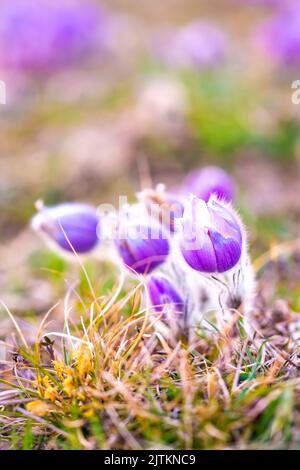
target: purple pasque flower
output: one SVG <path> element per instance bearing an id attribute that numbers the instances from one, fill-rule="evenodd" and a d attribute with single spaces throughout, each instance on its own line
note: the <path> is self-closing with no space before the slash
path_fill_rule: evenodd
<path id="1" fill-rule="evenodd" d="M 185 180 L 183 187 L 183 192 L 193 194 L 207 202 L 213 193 L 220 199 L 230 202 L 234 201 L 235 197 L 235 183 L 231 176 L 221 168 L 216 166 L 208 166 L 201 169 L 192 171 Z"/>
<path id="2" fill-rule="evenodd" d="M 192 196 L 184 211 L 183 222 L 183 230 L 181 235 L 180 244 L 181 252 L 187 264 L 195 270 L 205 273 L 223 273 L 230 270 L 239 262 L 242 253 L 243 237 L 241 222 L 227 204 L 218 199 L 213 196 L 206 202 L 194 196 Z"/>
<path id="3" fill-rule="evenodd" d="M 223 31 L 214 24 L 208 21 L 198 20 L 190 23 L 181 28 L 176 29 L 172 29 L 161 34 L 157 41 L 155 52 L 159 60 L 169 66 L 183 68 L 204 68 L 216 66 L 224 59 L 227 47 L 227 40 Z"/>
<path id="4" fill-rule="evenodd" d="M 1 66 L 9 69 L 37 74 L 49 74 L 70 65 L 87 55 L 94 48 L 102 48 L 106 39 L 106 29 L 107 25 L 106 16 L 99 6 L 88 1 L 62 0 L 58 1 L 48 0 L 4 0 L 1 4 L 0 27 L 0 62 Z"/>
<path id="5" fill-rule="evenodd" d="M 40 211 L 36 214 L 32 220 L 32 224 L 33 228 L 43 235 L 50 245 L 68 252 L 82 254 L 90 252 L 95 248 L 99 241 L 98 237 L 100 224 L 100 219 L 95 208 L 86 204 L 72 202 L 60 204 L 52 207 L 42 207 Z"/>
<path id="6" fill-rule="evenodd" d="M 118 233 L 114 241 L 119 254 L 126 267 L 140 274 L 147 274 L 151 272 L 165 261 L 170 251 L 168 236 L 166 230 L 156 222 L 147 220 L 141 224 L 137 222 L 125 224 L 121 222 L 118 228 Z"/>
<path id="7" fill-rule="evenodd" d="M 282 65 L 295 66 L 300 65 L 300 4 L 297 2 L 293 2 L 283 7 L 271 18 L 264 23 L 259 32 L 259 39 L 267 53 L 277 62 Z"/>
<path id="8" fill-rule="evenodd" d="M 151 275 L 147 283 L 147 287 L 149 294 L 150 299 L 153 306 L 155 310 L 159 313 L 163 313 L 163 317 L 167 319 L 171 313 L 171 315 L 182 316 L 185 312 L 186 304 L 181 295 L 173 284 L 168 277 L 160 274 Z"/>

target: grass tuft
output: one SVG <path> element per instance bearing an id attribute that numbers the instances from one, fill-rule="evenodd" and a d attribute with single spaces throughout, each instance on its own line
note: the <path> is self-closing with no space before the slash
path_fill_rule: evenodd
<path id="1" fill-rule="evenodd" d="M 11 342 L 7 357 L 1 366 L 0 391 L 0 440 L 2 448 L 23 449 L 131 449 L 151 448 L 194 449 L 299 448 L 300 389 L 297 339 L 294 338 L 298 319 L 282 301 L 275 302 L 273 307 L 268 306 L 262 294 L 258 295 L 257 309 L 252 320 L 256 333 L 254 339 L 247 338 L 242 325 L 240 312 L 233 314 L 231 322 L 219 330 L 203 326 L 193 337 L 193 342 L 170 335 L 166 338 L 154 328 L 156 320 L 149 307 L 145 309 L 142 303 L 143 283 L 128 287 L 121 275 L 118 285 L 112 287 L 110 295 L 95 296 L 94 290 L 79 298 L 82 286 L 71 285 L 64 300 L 47 313 L 37 329 L 35 340 L 29 340 L 9 311 L 19 339 Z M 61 318 L 56 331 L 53 316 Z"/>

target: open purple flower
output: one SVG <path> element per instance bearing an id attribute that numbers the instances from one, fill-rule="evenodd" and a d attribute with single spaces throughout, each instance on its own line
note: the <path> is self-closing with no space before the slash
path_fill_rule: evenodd
<path id="1" fill-rule="evenodd" d="M 94 3 L 84 1 L 64 0 L 57 1 L 49 0 L 5 0 L 1 4 L 0 27 L 0 62 L 5 68 L 39 74 L 48 74 L 70 65 L 79 59 L 84 57 L 95 47 L 102 48 L 105 41 L 107 24 L 106 17 L 101 8 Z"/>
<path id="2" fill-rule="evenodd" d="M 207 202 L 211 195 L 215 194 L 219 199 L 223 199 L 228 202 L 234 201 L 235 197 L 235 184 L 232 178 L 222 168 L 215 166 L 208 166 L 199 170 L 195 170 L 190 173 L 184 182 L 183 191 L 186 193 L 191 193 Z"/>
<path id="3" fill-rule="evenodd" d="M 169 246 L 168 235 L 161 225 L 154 223 L 150 223 L 146 225 L 136 223 L 121 227 L 115 241 L 117 249 L 124 263 L 128 268 L 133 270 L 140 274 L 148 274 L 165 261 L 169 253 Z"/>
<path id="4" fill-rule="evenodd" d="M 89 205 L 78 203 L 65 203 L 51 207 L 43 207 L 33 219 L 32 224 L 33 228 L 40 232 L 52 246 L 57 247 L 68 252 L 75 252 L 79 254 L 87 253 L 93 250 L 99 241 L 98 234 L 100 219 L 95 209 Z"/>
<path id="5" fill-rule="evenodd" d="M 227 41 L 223 32 L 215 25 L 207 21 L 197 20 L 179 29 L 167 31 L 158 38 L 155 52 L 158 58 L 168 66 L 184 68 L 205 68 L 218 65 L 224 58 L 227 46 Z"/>
<path id="6" fill-rule="evenodd" d="M 182 237 L 180 241 L 180 248 L 183 256 L 188 265 L 198 271 L 205 273 L 223 273 L 231 269 L 239 262 L 242 252 L 243 237 L 240 222 L 231 210 L 225 204 L 213 197 L 207 203 L 204 201 L 194 196 L 187 205 L 184 213 L 183 222 L 183 230 Z"/>
<path id="7" fill-rule="evenodd" d="M 279 10 L 277 14 L 267 21 L 262 27 L 259 33 L 259 37 L 265 49 L 274 60 L 283 65 L 296 66 L 300 64 L 300 4 L 297 1 Z"/>
<path id="8" fill-rule="evenodd" d="M 158 313 L 163 313 L 164 318 L 167 319 L 168 316 L 174 314 L 177 316 L 182 316 L 185 311 L 185 303 L 182 297 L 178 291 L 172 283 L 166 276 L 160 275 L 152 275 L 147 282 L 147 286 L 151 302 L 153 306 Z"/>

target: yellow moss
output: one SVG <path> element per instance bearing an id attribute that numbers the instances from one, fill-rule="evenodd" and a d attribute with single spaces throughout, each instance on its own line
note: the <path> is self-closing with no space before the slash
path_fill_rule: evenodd
<path id="1" fill-rule="evenodd" d="M 78 399 L 82 401 L 84 401 L 86 399 L 86 395 L 83 391 L 79 391 L 77 394 Z"/>
<path id="2" fill-rule="evenodd" d="M 66 368 L 65 364 L 61 361 L 57 361 L 55 360 L 51 363 L 53 363 L 54 369 L 59 380 L 63 381 L 65 377 L 66 372 Z"/>
<path id="3" fill-rule="evenodd" d="M 95 413 L 95 411 L 91 408 L 89 409 L 84 412 L 83 411 L 83 416 L 86 418 L 90 418 L 94 417 Z"/>
<path id="4" fill-rule="evenodd" d="M 87 346 L 81 346 L 79 350 L 75 352 L 74 357 L 74 358 L 76 362 L 76 367 L 78 374 L 80 378 L 85 378 L 88 374 L 92 372 L 93 367 L 93 363 L 91 353 Z"/>
<path id="5" fill-rule="evenodd" d="M 26 408 L 29 412 L 41 417 L 45 415 L 51 410 L 50 406 L 46 403 L 40 400 L 35 400 L 26 404 Z"/>
<path id="6" fill-rule="evenodd" d="M 58 397 L 58 390 L 56 386 L 54 386 L 48 376 L 45 376 L 41 378 L 40 383 L 41 386 L 40 391 L 41 395 L 46 399 L 55 402 Z"/>
<path id="7" fill-rule="evenodd" d="M 74 395 L 75 389 L 74 378 L 71 370 L 70 370 L 67 375 L 65 379 L 63 381 L 63 391 L 65 392 L 68 397 L 72 397 Z"/>
<path id="8" fill-rule="evenodd" d="M 44 391 L 44 395 L 45 399 L 47 399 L 51 401 L 55 402 L 57 398 L 57 389 L 54 387 L 49 387 Z"/>

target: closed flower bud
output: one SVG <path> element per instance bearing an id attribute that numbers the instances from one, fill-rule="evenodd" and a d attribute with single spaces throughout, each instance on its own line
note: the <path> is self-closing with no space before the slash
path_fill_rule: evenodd
<path id="1" fill-rule="evenodd" d="M 215 194 L 220 199 L 230 202 L 234 201 L 235 197 L 235 184 L 233 180 L 222 168 L 215 166 L 208 166 L 199 170 L 195 170 L 189 174 L 184 184 L 183 191 L 195 194 L 198 197 L 207 202 L 211 195 Z"/>
<path id="2" fill-rule="evenodd" d="M 185 208 L 183 220 L 183 230 L 181 235 L 180 246 L 183 257 L 189 266 L 198 271 L 205 273 L 223 273 L 230 270 L 239 262 L 242 252 L 242 247 L 243 239 L 241 223 L 232 210 L 226 204 L 214 197 L 211 197 L 208 203 L 193 196 Z"/>
<path id="3" fill-rule="evenodd" d="M 75 252 L 79 254 L 87 253 L 94 249 L 98 242 L 98 233 L 100 219 L 95 209 L 89 205 L 78 203 L 66 203 L 51 207 L 42 207 L 38 214 L 33 218 L 32 223 L 33 228 L 40 232 L 52 246 L 56 247 L 68 252 Z"/>
<path id="4" fill-rule="evenodd" d="M 172 283 L 166 276 L 160 275 L 154 275 L 150 277 L 147 283 L 147 286 L 151 302 L 154 308 L 158 313 L 162 313 L 164 319 L 168 319 L 170 316 L 175 315 L 175 317 L 184 315 L 186 306 L 184 301 L 182 297 L 178 291 Z"/>
<path id="5" fill-rule="evenodd" d="M 169 246 L 168 235 L 161 225 L 152 222 L 148 224 L 129 223 L 131 224 L 119 226 L 118 234 L 115 240 L 116 247 L 125 265 L 130 269 L 140 274 L 148 274 L 165 261 L 169 253 Z"/>

